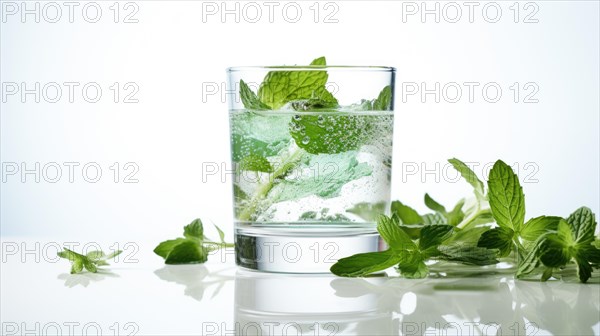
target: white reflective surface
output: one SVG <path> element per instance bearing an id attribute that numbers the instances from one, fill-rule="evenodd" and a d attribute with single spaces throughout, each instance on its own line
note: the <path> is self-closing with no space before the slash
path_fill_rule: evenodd
<path id="1" fill-rule="evenodd" d="M 407 280 L 391 276 L 358 279 L 342 278 L 326 275 L 293 275 L 260 273 L 237 269 L 230 254 L 215 255 L 204 265 L 168 266 L 151 253 L 154 244 L 139 245 L 139 252 L 126 263 L 121 259 L 105 271 L 95 274 L 70 275 L 68 261 L 57 261 L 40 251 L 27 254 L 10 252 L 3 244 L 1 271 L 1 318 L 3 335 L 39 334 L 90 335 L 233 335 L 555 335 L 600 335 L 600 286 L 596 284 L 585 285 L 555 281 L 546 283 L 515 281 L 505 275 L 459 278 Z"/>

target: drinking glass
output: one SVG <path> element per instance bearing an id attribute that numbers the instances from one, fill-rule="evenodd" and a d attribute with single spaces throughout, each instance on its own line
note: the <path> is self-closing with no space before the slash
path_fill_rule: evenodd
<path id="1" fill-rule="evenodd" d="M 236 261 L 239 266 L 260 271 L 292 273 L 325 273 L 340 258 L 359 253 L 379 251 L 385 247 L 377 232 L 376 223 L 379 214 L 389 214 L 391 179 L 395 69 L 390 67 L 365 66 L 283 66 L 279 67 L 233 67 L 227 69 L 228 81 L 227 85 L 233 177 L 234 213 L 234 233 L 236 248 Z M 325 80 L 325 87 L 311 88 L 315 81 Z"/>

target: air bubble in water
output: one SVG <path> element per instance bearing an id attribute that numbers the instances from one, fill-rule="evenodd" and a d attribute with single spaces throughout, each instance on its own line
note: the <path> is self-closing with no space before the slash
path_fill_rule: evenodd
<path id="1" fill-rule="evenodd" d="M 301 143 L 302 141 L 302 144 L 307 145 L 310 141 L 310 137 L 306 136 L 302 139 Z"/>
<path id="2" fill-rule="evenodd" d="M 299 115 L 294 115 L 293 118 L 294 120 L 299 121 L 303 118 Z"/>

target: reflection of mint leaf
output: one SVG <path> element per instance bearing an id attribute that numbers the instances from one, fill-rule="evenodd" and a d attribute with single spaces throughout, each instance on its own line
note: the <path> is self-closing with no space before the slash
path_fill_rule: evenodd
<path id="1" fill-rule="evenodd" d="M 246 83 L 242 80 L 240 80 L 240 96 L 243 104 L 245 108 L 255 110 L 262 110 L 269 109 L 269 106 L 260 101 L 258 97 Z"/>
<path id="2" fill-rule="evenodd" d="M 243 158 L 240 162 L 240 169 L 245 170 L 261 172 L 272 172 L 273 169 L 269 161 L 265 158 L 261 156 L 257 155 L 250 155 Z"/>
<path id="3" fill-rule="evenodd" d="M 208 239 L 204 234 L 202 220 L 196 219 L 184 227 L 184 238 L 178 238 L 161 242 L 154 250 L 154 253 L 165 259 L 165 264 L 182 264 L 203 263 L 207 260 L 209 251 L 220 248 L 228 247 L 232 247 L 234 244 L 225 243 L 223 239 L 225 234 L 215 225 L 219 234 L 221 242 L 215 242 Z"/>
<path id="4" fill-rule="evenodd" d="M 258 96 L 263 103 L 273 109 L 277 109 L 291 101 L 303 99 L 309 99 L 318 96 L 318 94 L 323 95 L 323 90 L 327 81 L 328 77 L 326 70 L 318 71 L 319 70 L 305 71 L 299 70 L 297 71 L 271 71 L 266 76 L 258 91 Z M 313 66 L 321 66 L 325 65 L 325 58 L 323 57 L 314 60 L 311 64 Z"/>

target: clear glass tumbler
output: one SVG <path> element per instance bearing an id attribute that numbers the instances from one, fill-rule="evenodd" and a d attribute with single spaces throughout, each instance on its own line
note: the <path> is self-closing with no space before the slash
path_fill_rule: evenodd
<path id="1" fill-rule="evenodd" d="M 233 179 L 236 258 L 238 266 L 263 271 L 293 273 L 325 273 L 340 258 L 359 253 L 378 251 L 384 247 L 376 230 L 377 216 L 389 213 L 391 177 L 395 69 L 390 67 L 368 67 L 312 65 L 307 66 L 259 67 L 233 67 L 228 69 L 228 93 Z"/>

